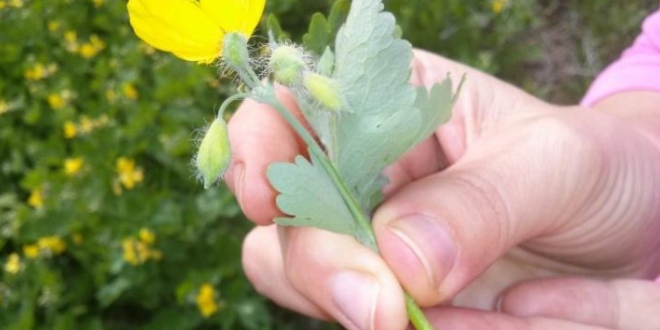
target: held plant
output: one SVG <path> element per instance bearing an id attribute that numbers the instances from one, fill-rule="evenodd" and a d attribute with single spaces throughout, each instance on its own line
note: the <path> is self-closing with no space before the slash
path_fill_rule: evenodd
<path id="1" fill-rule="evenodd" d="M 250 98 L 274 107 L 307 144 L 309 157 L 297 156 L 294 163 L 279 163 L 270 165 L 267 175 L 272 185 L 279 193 L 276 204 L 287 217 L 275 219 L 280 226 L 311 226 L 355 237 L 361 243 L 377 253 L 378 249 L 369 219 L 374 209 L 382 200 L 381 189 L 386 180 L 380 173 L 408 150 L 432 134 L 435 129 L 449 118 L 454 99 L 450 79 L 429 88 L 412 86 L 409 82 L 412 46 L 400 38 L 394 17 L 384 11 L 381 0 L 353 0 L 344 23 L 338 30 L 334 41 L 329 37 L 348 2 L 339 0 L 328 20 L 321 16 L 315 16 L 305 41 L 311 51 L 282 41 L 271 34 L 269 55 L 264 59 L 254 60 L 249 57 L 247 41 L 263 10 L 264 1 L 169 1 L 166 5 L 158 0 L 130 0 L 128 5 L 131 22 L 138 36 L 154 46 L 188 60 L 209 63 L 222 56 L 224 65 L 235 72 L 247 87 L 245 91 L 226 100 L 201 143 L 195 163 L 206 188 L 221 179 L 229 160 L 230 154 L 223 112 L 229 103 L 242 98 Z M 276 99 L 274 86 L 275 82 L 290 87 L 298 104 L 318 140 Z M 432 328 L 415 302 L 407 295 L 406 304 L 411 321 L 418 330 Z M 250 63 L 267 63 L 266 80 L 255 72 Z M 167 31 L 154 31 L 161 27 Z"/>

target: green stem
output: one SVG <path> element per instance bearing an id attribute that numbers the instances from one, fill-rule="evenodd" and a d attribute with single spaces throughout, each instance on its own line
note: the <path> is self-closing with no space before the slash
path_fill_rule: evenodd
<path id="1" fill-rule="evenodd" d="M 408 316 L 415 329 L 420 330 L 433 330 L 435 329 L 431 323 L 427 319 L 423 313 L 421 309 L 414 300 L 408 293 L 405 293 L 405 303 Z"/>
<path id="2" fill-rule="evenodd" d="M 289 112 L 287 108 L 278 101 L 275 95 L 272 86 L 261 86 L 263 93 L 258 95 L 257 100 L 268 104 L 274 107 L 278 112 L 298 134 L 307 145 L 314 158 L 320 162 L 320 164 L 329 176 L 342 196 L 353 217 L 357 221 L 362 233 L 368 236 L 359 238 L 362 243 L 373 251 L 379 254 L 379 251 L 371 224 L 359 205 L 359 203 L 344 183 L 336 169 L 313 137 L 295 117 Z M 433 330 L 434 328 L 426 318 L 421 309 L 410 295 L 405 293 L 405 301 L 406 309 L 410 320 L 416 330 Z"/>

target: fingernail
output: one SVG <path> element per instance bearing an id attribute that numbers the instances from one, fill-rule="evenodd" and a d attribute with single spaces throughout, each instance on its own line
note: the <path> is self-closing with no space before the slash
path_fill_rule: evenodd
<path id="1" fill-rule="evenodd" d="M 332 300 L 336 307 L 344 315 L 344 323 L 349 329 L 362 330 L 367 330 L 374 329 L 376 307 L 380 290 L 380 286 L 373 277 L 362 273 L 350 271 L 340 273 L 333 278 L 331 284 L 331 294 Z"/>
<path id="2" fill-rule="evenodd" d="M 456 258 L 457 248 L 454 239 L 447 229 L 436 220 L 423 215 L 416 214 L 404 217 L 395 221 L 391 222 L 388 226 L 395 235 L 408 246 L 418 259 L 425 272 L 430 284 L 435 288 L 439 288 L 443 280 L 453 267 Z"/>

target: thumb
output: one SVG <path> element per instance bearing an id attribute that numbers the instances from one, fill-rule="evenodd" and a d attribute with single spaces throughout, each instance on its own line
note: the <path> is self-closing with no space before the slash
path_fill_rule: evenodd
<path id="1" fill-rule="evenodd" d="M 610 170 L 602 170 L 604 161 L 615 174 L 620 169 L 601 153 L 608 140 L 582 129 L 579 111 L 556 111 L 501 124 L 499 129 L 487 132 L 467 150 L 461 159 L 446 170 L 415 181 L 400 189 L 379 208 L 374 216 L 374 227 L 383 257 L 395 273 L 407 291 L 423 306 L 431 306 L 450 299 L 479 276 L 512 247 L 532 238 L 572 230 L 580 220 L 579 215 L 588 200 L 599 197 L 593 193 L 600 189 L 610 189 Z M 563 253 L 580 253 L 573 250 L 567 251 Z"/>

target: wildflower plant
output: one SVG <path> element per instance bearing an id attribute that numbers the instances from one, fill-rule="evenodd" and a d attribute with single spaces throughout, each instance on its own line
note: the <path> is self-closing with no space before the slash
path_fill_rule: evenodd
<path id="1" fill-rule="evenodd" d="M 353 0 L 349 7 L 346 1 L 337 1 L 329 20 L 316 15 L 306 41 L 320 56 L 302 47 L 277 39 L 271 29 L 266 58 L 251 59 L 247 40 L 260 16 L 265 0 L 245 1 L 171 1 L 166 4 L 158 0 L 129 0 L 128 5 L 131 22 L 137 35 L 156 48 L 171 52 L 182 59 L 209 64 L 222 56 L 222 65 L 236 73 L 246 87 L 243 92 L 230 97 L 224 102 L 201 143 L 194 163 L 206 188 L 221 179 L 231 157 L 223 114 L 229 103 L 245 97 L 274 107 L 307 145 L 309 157 L 297 156 L 294 163 L 273 163 L 266 172 L 270 182 L 278 192 L 277 207 L 288 216 L 274 220 L 281 226 L 311 226 L 351 236 L 375 252 L 379 251 L 369 219 L 374 209 L 383 199 L 381 191 L 386 181 L 381 172 L 408 150 L 429 136 L 439 125 L 448 120 L 454 100 L 450 78 L 429 88 L 412 86 L 409 82 L 412 46 L 400 38 L 393 15 L 383 11 L 383 2 L 375 0 Z M 275 83 L 289 87 L 318 140 L 278 100 L 275 93 Z M 432 329 L 416 303 L 407 295 L 406 304 L 412 324 L 418 329 Z M 252 63 L 267 63 L 265 74 L 259 75 L 253 67 Z M 337 30 L 335 39 L 330 38 L 332 30 Z M 344 18 L 345 22 L 338 25 L 338 18 Z"/>

